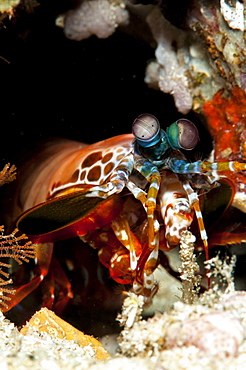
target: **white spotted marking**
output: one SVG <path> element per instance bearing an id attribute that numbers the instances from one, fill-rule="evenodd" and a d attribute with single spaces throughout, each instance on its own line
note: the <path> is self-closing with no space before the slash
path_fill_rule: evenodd
<path id="1" fill-rule="evenodd" d="M 199 231 L 201 232 L 200 233 L 202 240 L 207 240 L 208 239 L 206 231 L 203 229 Z"/>
<path id="2" fill-rule="evenodd" d="M 197 218 L 201 218 L 202 220 L 203 217 L 201 211 L 196 211 L 196 214 Z"/>
<path id="3" fill-rule="evenodd" d="M 234 166 L 234 162 L 227 162 L 229 163 L 229 167 L 230 171 L 235 172 Z"/>
<path id="4" fill-rule="evenodd" d="M 147 199 L 148 202 L 152 202 L 152 203 L 156 204 L 156 199 L 153 197 L 151 197 Z"/>
<path id="5" fill-rule="evenodd" d="M 155 182 L 151 183 L 150 186 L 152 188 L 156 188 L 154 189 L 159 190 L 159 184 Z"/>
<path id="6" fill-rule="evenodd" d="M 211 167 L 212 171 L 215 171 L 215 173 L 218 169 L 218 165 L 215 161 L 214 163 L 212 163 Z"/>
<path id="7" fill-rule="evenodd" d="M 121 230 L 119 233 L 119 234 L 121 238 L 121 240 L 125 240 L 123 241 L 128 240 L 128 236 L 125 230 Z"/>

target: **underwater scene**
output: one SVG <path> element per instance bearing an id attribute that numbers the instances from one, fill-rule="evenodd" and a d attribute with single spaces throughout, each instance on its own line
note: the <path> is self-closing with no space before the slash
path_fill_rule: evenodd
<path id="1" fill-rule="evenodd" d="M 204 370 L 245 369 L 246 357 L 246 40 L 246 16 L 244 2 L 240 0 L 52 0 L 0 0 L 1 137 L 0 176 L 0 326 L 1 368 L 6 369 L 148 369 L 200 369 Z"/>

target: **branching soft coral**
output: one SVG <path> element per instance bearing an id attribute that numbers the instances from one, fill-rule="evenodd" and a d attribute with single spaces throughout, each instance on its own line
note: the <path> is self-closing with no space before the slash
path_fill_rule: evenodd
<path id="1" fill-rule="evenodd" d="M 4 235 L 4 226 L 0 226 L 0 259 L 1 257 L 0 266 L 0 306 L 7 307 L 8 305 L 6 301 L 10 300 L 9 294 L 14 294 L 16 290 L 5 288 L 5 285 L 12 284 L 12 280 L 9 277 L 9 273 L 4 271 L 3 268 L 9 269 L 11 266 L 11 264 L 3 262 L 1 258 L 13 258 L 18 264 L 22 264 L 23 261 L 28 262 L 31 258 L 35 258 L 36 254 L 35 247 L 31 241 L 27 241 L 28 237 L 24 234 L 18 233 L 18 228 L 8 235 Z M 13 181 L 16 177 L 16 168 L 13 164 L 11 167 L 8 162 L 0 173 L 0 186 L 6 183 Z"/>
<path id="2" fill-rule="evenodd" d="M 1 261 L 3 257 L 4 258 L 13 258 L 18 264 L 22 264 L 22 262 L 29 262 L 29 259 L 34 258 L 36 254 L 35 247 L 31 241 L 27 241 L 27 236 L 23 234 L 18 235 L 18 229 L 15 229 L 12 233 L 8 235 L 4 235 L 4 226 L 0 226 L 0 253 Z M 8 307 L 6 301 L 12 299 L 7 295 L 16 293 L 14 290 L 2 287 L 13 282 L 9 277 L 9 273 L 2 270 L 4 268 L 10 269 L 11 264 L 0 261 L 0 273 L 3 277 L 0 276 L 0 306 Z"/>
<path id="3" fill-rule="evenodd" d="M 1 187 L 4 183 L 8 183 L 12 181 L 16 178 L 16 167 L 14 165 L 10 166 L 10 163 L 9 163 L 5 165 L 3 169 L 0 173 L 0 185 Z"/>

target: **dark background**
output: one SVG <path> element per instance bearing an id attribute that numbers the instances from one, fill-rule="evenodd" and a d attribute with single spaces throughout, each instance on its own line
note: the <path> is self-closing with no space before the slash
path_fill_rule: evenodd
<path id="1" fill-rule="evenodd" d="M 0 30 L 1 44 L 0 55 L 5 59 L 0 59 L 1 83 L 1 120 L 2 142 L 1 149 L 4 162 L 11 160 L 15 153 L 34 141 L 53 136 L 64 137 L 91 143 L 123 133 L 131 132 L 131 124 L 138 114 L 149 111 L 163 120 L 171 114 L 176 119 L 175 109 L 171 97 L 167 96 L 160 92 L 149 89 L 144 82 L 144 75 L 147 61 L 154 57 L 154 49 L 140 40 L 123 32 L 118 31 L 108 39 L 98 39 L 94 37 L 79 42 L 70 40 L 65 37 L 62 30 L 55 25 L 55 19 L 66 7 L 53 3 L 43 2 L 41 6 L 36 7 L 33 13 L 28 14 L 20 13 L 18 17 L 12 20 L 5 19 Z"/>
<path id="2" fill-rule="evenodd" d="M 144 81 L 145 71 L 148 61 L 155 58 L 155 42 L 150 45 L 135 36 L 141 34 L 141 23 L 136 17 L 127 29 L 117 30 L 109 39 L 98 39 L 94 36 L 80 42 L 67 39 L 62 30 L 55 25 L 55 18 L 73 5 L 72 1 L 41 1 L 41 5 L 34 8 L 32 12 L 26 13 L 20 6 L 12 19 L 5 18 L 0 25 L 0 57 L 1 85 L 0 93 L 1 101 L 1 159 L 4 163 L 15 160 L 16 155 L 31 144 L 48 137 L 63 137 L 91 143 L 124 133 L 131 132 L 131 124 L 139 114 L 147 112 L 156 115 L 163 126 L 167 126 L 181 116 L 176 110 L 171 96 L 148 88 Z M 191 115 L 193 120 L 198 120 Z"/>

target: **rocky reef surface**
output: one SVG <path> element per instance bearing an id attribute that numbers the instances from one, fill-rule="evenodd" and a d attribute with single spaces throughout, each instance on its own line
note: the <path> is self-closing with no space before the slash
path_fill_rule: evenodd
<path id="1" fill-rule="evenodd" d="M 38 140 L 56 136 L 89 142 L 93 142 L 130 131 L 133 119 L 145 110 L 157 115 L 166 125 L 184 115 L 196 121 L 201 131 L 201 147 L 206 152 L 197 154 L 198 158 L 209 156 L 212 147 L 211 158 L 217 161 L 233 160 L 245 161 L 246 155 L 246 85 L 245 8 L 242 0 L 153 1 L 95 0 L 54 2 L 25 0 L 7 1 L 0 1 L 2 43 L 0 57 L 2 83 L 1 114 L 4 125 L 2 132 L 1 159 L 4 164 L 12 161 L 31 142 L 34 146 Z M 144 313 L 151 318 L 141 319 L 141 302 L 135 297 L 130 297 L 119 318 L 124 327 L 121 334 L 108 335 L 101 340 L 107 350 L 95 339 L 77 331 L 47 310 L 40 310 L 21 331 L 0 313 L 0 325 L 1 369 L 111 369 L 189 369 L 193 368 L 205 370 L 244 369 L 246 359 L 246 293 L 240 289 L 245 289 L 245 238 L 239 235 L 245 235 L 246 179 L 244 173 L 230 175 L 229 181 L 235 194 L 229 216 L 219 228 L 226 229 L 228 244 L 236 232 L 239 237 L 226 251 L 238 254 L 240 262 L 235 269 L 236 291 L 233 284 L 232 271 L 219 277 L 219 283 L 199 297 L 190 293 L 192 284 L 199 285 L 195 269 L 190 282 L 183 281 L 183 296 L 181 297 L 181 282 L 159 271 L 160 289 L 152 307 Z"/>
<path id="2" fill-rule="evenodd" d="M 219 295 L 214 292 L 201 297 L 196 303 L 191 305 L 180 302 L 175 303 L 174 308 L 164 314 L 156 313 L 151 319 L 138 321 L 131 327 L 126 327 L 118 338 L 119 345 L 116 353 L 110 355 L 97 340 L 81 333 L 46 309 L 39 311 L 19 333 L 15 326 L 0 314 L 0 324 L 1 336 L 0 340 L 2 369 L 85 369 L 104 369 L 105 367 L 120 370 L 129 367 L 133 369 L 178 369 L 188 369 L 192 368 L 213 370 L 244 368 L 246 353 L 246 309 L 246 292 L 232 290 Z M 113 347 L 111 343 L 111 351 Z"/>

